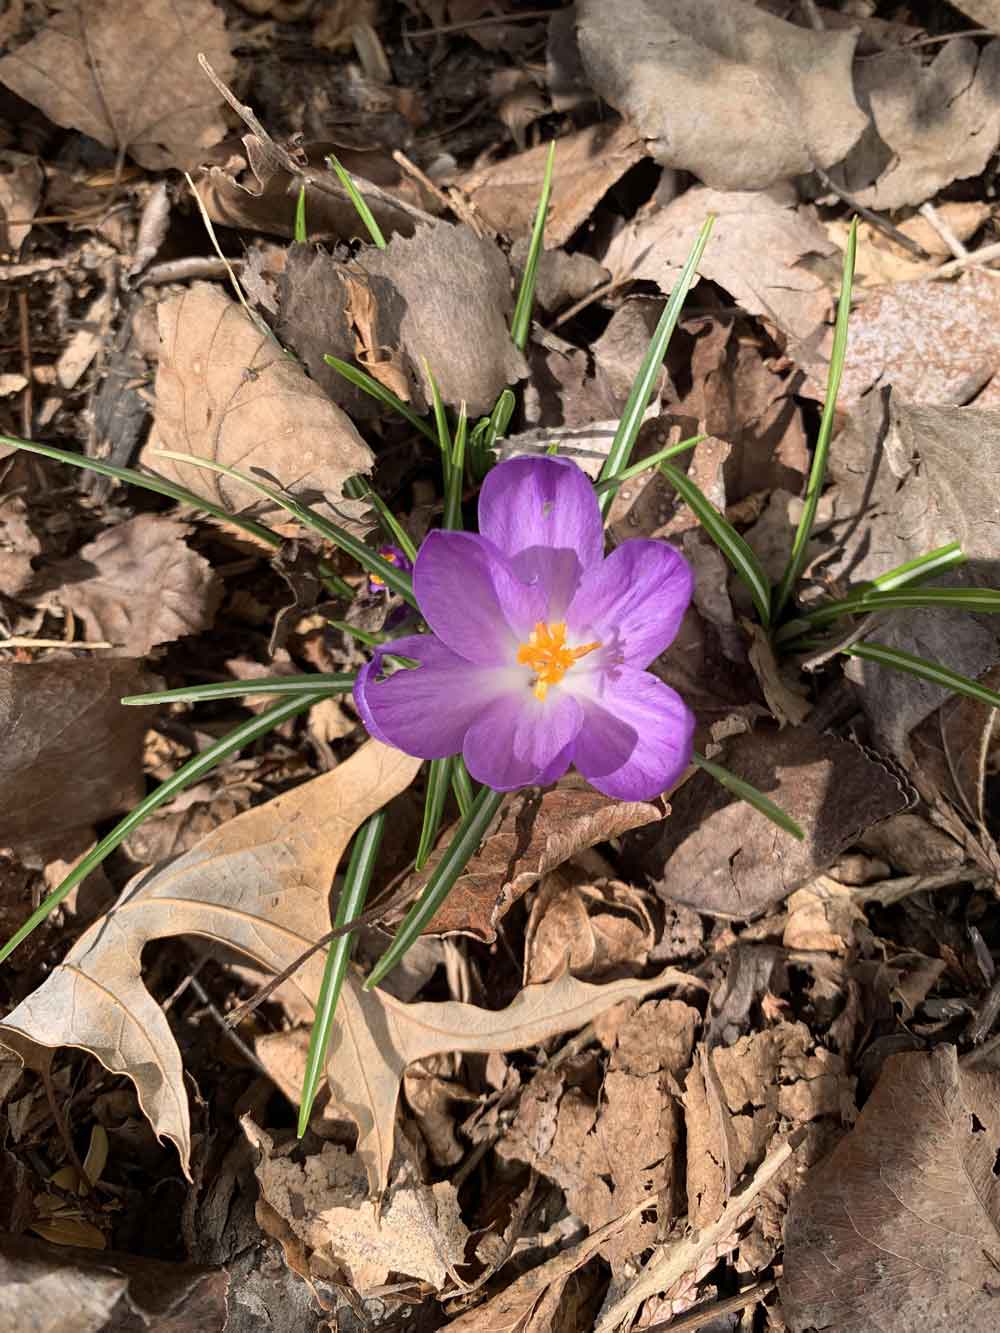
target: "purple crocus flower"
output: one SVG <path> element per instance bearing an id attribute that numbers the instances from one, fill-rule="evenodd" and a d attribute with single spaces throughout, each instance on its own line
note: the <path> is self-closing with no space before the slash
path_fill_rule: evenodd
<path id="1" fill-rule="evenodd" d="M 414 595 L 432 633 L 402 637 L 385 645 L 358 675 L 354 700 L 371 735 L 410 754 L 429 759 L 462 753 L 472 778 L 500 791 L 555 782 L 572 763 L 602 793 L 625 800 L 651 799 L 671 786 L 691 760 L 694 717 L 677 693 L 645 669 L 674 639 L 691 596 L 693 576 L 684 558 L 670 546 L 656 540 L 628 539 L 605 559 L 602 515 L 591 483 L 574 462 L 550 457 L 514 459 L 497 465 L 484 481 L 479 500 L 479 533 L 433 530 L 421 545 L 413 572 Z M 382 659 L 387 652 L 416 660 L 420 665 L 383 678 Z"/>
<path id="2" fill-rule="evenodd" d="M 411 562 L 401 548 L 392 544 L 385 544 L 380 547 L 378 553 L 381 557 L 397 568 L 408 573 L 412 570 Z M 369 573 L 367 580 L 369 595 L 380 595 L 388 592 L 387 586 L 382 578 L 377 574 Z"/>

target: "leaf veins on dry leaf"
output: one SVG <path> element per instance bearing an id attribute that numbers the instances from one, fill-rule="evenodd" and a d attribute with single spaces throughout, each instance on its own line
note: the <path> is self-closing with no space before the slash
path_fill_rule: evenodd
<path id="1" fill-rule="evenodd" d="M 122 709 L 119 696 L 155 689 L 159 681 L 138 662 L 130 660 L 85 660 L 73 659 L 24 664 L 0 663 L 0 732 L 5 740 L 0 753 L 0 846 L 58 848 L 71 847 L 98 822 L 123 810 L 143 797 L 142 740 L 149 721 L 141 709 Z"/>
<path id="2" fill-rule="evenodd" d="M 71 0 L 32 40 L 0 60 L 0 81 L 59 125 L 83 131 L 108 148 L 128 153 L 141 165 L 152 170 L 193 166 L 201 151 L 221 139 L 227 129 L 220 113 L 220 98 L 198 71 L 197 56 L 203 53 L 225 81 L 236 72 L 221 11 L 208 0 Z"/>
<path id="3" fill-rule="evenodd" d="M 142 1107 L 157 1134 L 176 1143 L 185 1171 L 190 1153 L 190 1123 L 180 1055 L 166 1018 L 141 981 L 141 949 L 150 939 L 190 933 L 221 941 L 271 971 L 282 971 L 329 928 L 328 892 L 345 847 L 358 825 L 412 782 L 420 762 L 371 740 L 338 768 L 231 820 L 177 860 L 132 879 L 111 911 L 81 936 L 61 965 L 0 1024 L 0 1040 L 33 1068 L 46 1068 L 56 1046 L 71 1045 L 91 1052 L 107 1069 L 133 1078 Z M 683 974 L 669 968 L 654 979 L 592 986 L 568 977 L 522 991 L 506 1009 L 495 1012 L 457 1003 L 404 1005 L 385 992 L 364 992 L 353 974 L 348 977 L 339 1003 L 328 1067 L 332 1098 L 359 1126 L 358 1150 L 373 1191 L 385 1188 L 392 1156 L 395 1113 L 400 1079 L 409 1062 L 442 1051 L 489 1051 L 521 1048 L 582 1025 L 613 1004 L 687 981 Z M 313 1004 L 322 978 L 323 955 L 311 957 L 291 978 L 296 989 Z"/>
<path id="4" fill-rule="evenodd" d="M 184 539 L 191 528 L 173 518 L 144 514 L 105 530 L 74 557 L 46 566 L 44 580 L 54 601 L 81 618 L 91 638 L 112 643 L 118 656 L 143 657 L 155 646 L 210 628 L 221 597 L 221 585 L 207 561 L 189 548 Z M 37 587 L 24 595 L 39 596 Z"/>
<path id="5" fill-rule="evenodd" d="M 1000 1179 L 996 1170 L 1000 1141 L 1000 1074 L 960 1067 L 955 1047 L 944 1045 L 929 1051 L 892 1056 L 851 1133 L 812 1171 L 792 1201 L 784 1229 L 785 1250 L 782 1308 L 792 1333 L 814 1328 L 839 1333 L 867 1333 L 874 1328 L 898 1328 L 920 1333 L 959 1327 L 966 1333 L 993 1333 L 997 1326 L 997 1238 L 1000 1227 Z"/>
<path id="6" fill-rule="evenodd" d="M 540 795 L 532 791 L 516 793 L 504 804 L 498 823 L 471 860 L 429 926 L 427 933 L 441 934 L 456 931 L 471 934 L 490 944 L 495 939 L 497 924 L 511 907 L 544 875 L 581 850 L 664 818 L 661 806 L 643 802 L 621 802 L 607 798 L 574 778 Z M 438 850 L 421 873 L 410 877 L 406 887 L 411 898 L 421 890 L 455 831 L 455 826 L 442 833 Z"/>
<path id="7" fill-rule="evenodd" d="M 235 480 L 188 463 L 162 458 L 155 449 L 188 453 L 252 473 L 256 469 L 269 481 L 306 500 L 324 499 L 340 520 L 358 511 L 341 498 L 343 483 L 351 476 L 370 471 L 374 458 L 349 419 L 283 350 L 273 338 L 257 326 L 238 305 L 212 284 L 195 283 L 186 291 L 159 304 L 160 359 L 156 383 L 156 412 L 154 428 L 141 459 L 154 471 L 227 508 L 239 510 L 259 499 L 257 494 Z"/>

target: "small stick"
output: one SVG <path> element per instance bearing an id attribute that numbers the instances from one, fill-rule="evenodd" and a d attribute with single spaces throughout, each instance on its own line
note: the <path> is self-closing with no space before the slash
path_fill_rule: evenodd
<path id="1" fill-rule="evenodd" d="M 719 1319 L 724 1315 L 736 1313 L 750 1305 L 761 1302 L 775 1289 L 776 1283 L 772 1280 L 766 1280 L 727 1298 L 702 1304 L 680 1317 L 646 1327 L 642 1333 L 692 1333 L 707 1323 Z"/>
<path id="2" fill-rule="evenodd" d="M 409 39 L 421 39 L 433 36 L 465 31 L 512 22 L 521 22 L 551 18 L 553 11 L 549 10 L 535 10 L 491 16 L 465 22 L 422 29 L 406 32 Z"/>
<path id="3" fill-rule="evenodd" d="M 851 207 L 856 213 L 892 239 L 910 253 L 923 262 L 932 262 L 933 257 L 912 239 L 872 210 L 861 205 L 847 192 L 834 182 L 826 172 L 817 166 L 812 169 L 825 186 Z"/>
<path id="4" fill-rule="evenodd" d="M 948 224 L 939 215 L 933 204 L 926 202 L 919 207 L 918 211 L 945 242 L 955 259 L 965 258 L 969 253 L 967 249 L 954 233 Z"/>
<path id="5" fill-rule="evenodd" d="M 33 410 L 33 367 L 31 351 L 29 310 L 27 292 L 23 288 L 17 291 L 17 300 L 19 319 L 22 374 L 26 381 L 21 402 L 22 422 L 22 430 L 25 437 L 30 439 L 32 432 Z"/>
<path id="6" fill-rule="evenodd" d="M 965 256 L 948 262 L 935 269 L 928 277 L 939 279 L 951 278 L 971 267 L 981 266 L 1000 258 L 1000 241 L 980 248 L 975 251 L 967 252 Z"/>
<path id="7" fill-rule="evenodd" d="M 81 1182 L 89 1189 L 93 1188 L 94 1182 L 87 1173 L 76 1151 L 65 1119 L 58 1105 L 49 1065 L 43 1065 L 40 1072 L 51 1112 L 59 1135 L 66 1150 L 71 1163 L 78 1174 Z"/>
<path id="8" fill-rule="evenodd" d="M 458 190 L 452 189 L 450 193 L 446 192 L 433 181 L 408 157 L 402 151 L 397 149 L 392 154 L 393 158 L 401 168 L 409 174 L 441 203 L 444 208 L 454 213 L 480 237 L 484 237 L 486 233 L 481 221 Z"/>
<path id="9" fill-rule="evenodd" d="M 86 650 L 105 650 L 113 648 L 114 644 L 102 641 L 82 641 L 78 642 L 62 640 L 40 639 L 22 636 L 13 636 L 6 638 L 0 638 L 0 649 L 43 649 L 66 648 Z"/>

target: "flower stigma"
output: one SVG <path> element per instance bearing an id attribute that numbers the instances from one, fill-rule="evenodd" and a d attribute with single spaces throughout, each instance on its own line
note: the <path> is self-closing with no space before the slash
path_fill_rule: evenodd
<path id="1" fill-rule="evenodd" d="M 532 686 L 533 692 L 540 701 L 544 701 L 550 686 L 559 683 L 576 661 L 603 645 L 598 641 L 575 647 L 566 647 L 566 624 L 562 621 L 548 623 L 538 621 L 526 642 L 520 645 L 517 655 L 517 663 L 529 666 L 536 676 Z"/>

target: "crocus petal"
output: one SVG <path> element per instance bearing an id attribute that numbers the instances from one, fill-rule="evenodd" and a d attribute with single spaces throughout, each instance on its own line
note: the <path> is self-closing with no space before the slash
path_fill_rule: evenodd
<path id="1" fill-rule="evenodd" d="M 441 758 L 461 752 L 467 730 L 502 689 L 510 689 L 510 674 L 476 666 L 456 654 L 432 635 L 411 635 L 391 641 L 358 673 L 354 691 L 355 704 L 370 735 L 409 754 L 429 759 Z M 420 661 L 420 667 L 400 670 L 384 681 L 377 680 L 386 651 Z"/>
<path id="2" fill-rule="evenodd" d="M 570 642 L 600 641 L 604 651 L 586 660 L 591 671 L 614 662 L 641 669 L 650 664 L 673 640 L 690 601 L 694 576 L 685 558 L 672 547 L 660 541 L 633 539 L 624 542 L 606 559 L 586 573 L 565 617 Z"/>
<path id="3" fill-rule="evenodd" d="M 596 687 L 591 695 L 576 692 L 584 711 L 584 724 L 576 741 L 574 757 L 577 768 L 598 791 L 622 800 L 651 800 L 671 787 L 691 760 L 695 718 L 678 694 L 652 674 L 627 667 L 590 677 Z"/>
<path id="4" fill-rule="evenodd" d="M 445 645 L 470 662 L 493 666 L 508 665 L 514 662 L 518 644 L 524 642 L 537 621 L 545 618 L 546 607 L 543 590 L 527 586 L 515 575 L 507 558 L 493 543 L 478 534 L 435 530 L 428 534 L 419 551 L 413 574 L 414 593 L 421 611 L 433 631 Z"/>
<path id="5" fill-rule="evenodd" d="M 561 620 L 584 571 L 603 557 L 603 522 L 591 482 L 576 464 L 566 459 L 550 458 L 517 458 L 499 464 L 488 473 L 481 490 L 479 504 L 479 530 L 510 558 L 516 573 L 527 582 L 537 581 L 548 592 L 549 604 L 546 620 Z"/>
<path id="6" fill-rule="evenodd" d="M 522 687 L 493 700 L 469 729 L 465 737 L 464 754 L 466 765 L 472 777 L 496 790 L 507 791 L 530 785 L 548 785 L 565 772 L 573 758 L 574 745 L 584 719 L 583 709 L 575 697 L 563 691 L 553 691 L 545 701 L 538 700 L 528 688 Z"/>

